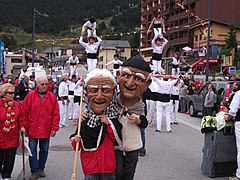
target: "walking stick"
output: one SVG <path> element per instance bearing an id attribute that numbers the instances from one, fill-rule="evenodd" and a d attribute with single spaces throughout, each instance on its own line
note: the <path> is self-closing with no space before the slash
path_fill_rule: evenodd
<path id="1" fill-rule="evenodd" d="M 74 162 L 73 173 L 71 179 L 72 180 L 76 180 L 76 169 L 77 165 L 78 155 L 79 142 L 77 142 L 76 146 L 75 155 Z M 78 123 L 78 128 L 77 135 L 80 136 L 81 123 L 82 119 L 82 111 L 83 95 L 83 91 L 81 91 L 81 95 L 80 106 L 80 111 Z"/>
<path id="2" fill-rule="evenodd" d="M 22 149 L 23 163 L 23 180 L 25 180 L 25 157 L 24 150 L 25 152 L 24 138 L 24 134 L 25 133 L 21 132 L 22 140 Z"/>

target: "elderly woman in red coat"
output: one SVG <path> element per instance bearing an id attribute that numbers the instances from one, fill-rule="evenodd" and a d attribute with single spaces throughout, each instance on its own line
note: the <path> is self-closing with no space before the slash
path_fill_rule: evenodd
<path id="1" fill-rule="evenodd" d="M 19 131 L 25 133 L 25 130 L 27 123 L 25 116 L 22 110 L 21 106 L 18 102 L 13 100 L 14 94 L 14 86 L 9 83 L 5 83 L 7 84 L 3 84 L 0 88 L 0 97 L 1 95 L 0 104 L 0 158 L 0 173 L 3 179 L 11 178 L 11 174 L 14 166 L 15 156 L 17 147 L 19 144 Z"/>

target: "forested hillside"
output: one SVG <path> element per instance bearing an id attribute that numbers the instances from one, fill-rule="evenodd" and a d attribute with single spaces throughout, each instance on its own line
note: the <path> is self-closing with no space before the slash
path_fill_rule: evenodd
<path id="1" fill-rule="evenodd" d="M 41 12 L 49 15 L 48 18 L 41 17 L 37 17 L 36 25 L 36 29 L 38 33 L 44 33 L 57 34 L 61 32 L 78 26 L 84 23 L 84 19 L 94 16 L 98 19 L 103 19 L 107 17 L 115 16 L 122 13 L 127 15 L 122 18 L 123 22 L 118 17 L 117 21 L 114 17 L 112 24 L 118 29 L 118 24 L 122 25 L 124 23 L 124 28 L 132 28 L 139 24 L 138 19 L 141 16 L 136 16 L 138 12 L 130 12 L 132 11 L 136 11 L 136 8 L 131 8 L 131 6 L 136 6 L 139 0 L 1 0 L 0 17 L 0 31 L 7 31 L 13 27 L 17 27 L 24 30 L 26 32 L 32 32 L 33 7 L 34 8 Z M 133 15 L 135 16 L 129 16 L 129 14 Z M 140 11 L 138 14 L 140 15 Z"/>

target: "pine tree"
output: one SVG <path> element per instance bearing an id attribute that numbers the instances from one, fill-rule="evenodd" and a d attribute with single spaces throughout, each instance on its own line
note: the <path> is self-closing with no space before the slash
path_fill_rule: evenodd
<path id="1" fill-rule="evenodd" d="M 226 45 L 223 48 L 220 52 L 219 54 L 220 56 L 223 55 L 230 55 L 230 54 L 234 47 L 235 50 L 234 59 L 234 66 L 237 66 L 237 61 L 238 63 L 239 57 L 237 51 L 237 45 L 236 32 L 237 34 L 236 27 L 233 25 L 230 26 L 230 31 L 228 32 L 228 36 L 225 40 Z"/>

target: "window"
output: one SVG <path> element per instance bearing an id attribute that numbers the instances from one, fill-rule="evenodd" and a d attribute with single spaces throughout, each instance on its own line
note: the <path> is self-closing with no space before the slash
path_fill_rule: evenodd
<path id="1" fill-rule="evenodd" d="M 202 34 L 199 35 L 199 40 L 202 40 Z"/>
<path id="2" fill-rule="evenodd" d="M 22 59 L 12 58 L 11 61 L 11 63 L 22 63 Z"/>
<path id="3" fill-rule="evenodd" d="M 198 41 L 198 35 L 195 36 L 195 41 Z"/>

